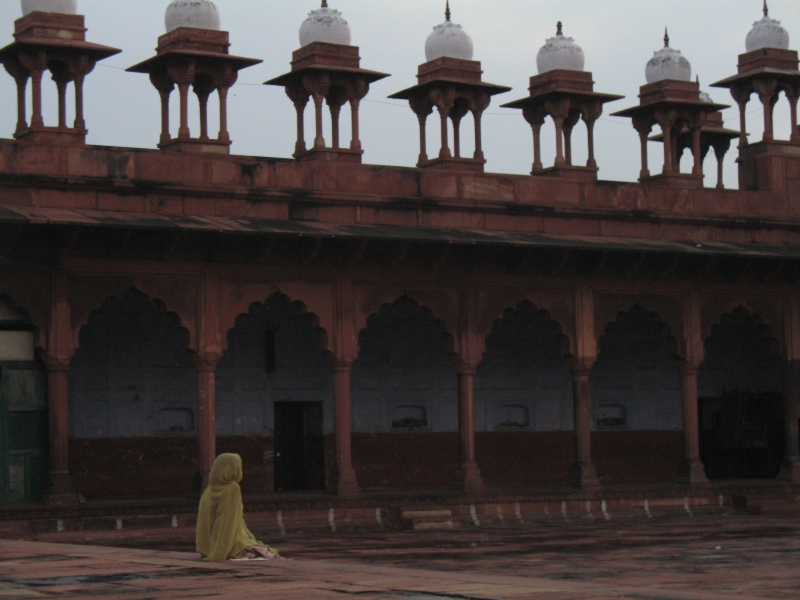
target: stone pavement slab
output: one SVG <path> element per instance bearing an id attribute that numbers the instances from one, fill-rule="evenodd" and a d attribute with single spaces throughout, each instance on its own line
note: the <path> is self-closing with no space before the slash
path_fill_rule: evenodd
<path id="1" fill-rule="evenodd" d="M 631 523 L 575 522 L 547 527 L 476 529 L 430 532 L 381 532 L 303 537 L 282 542 L 282 551 L 295 560 L 245 563 L 203 563 L 191 552 L 8 541 L 0 542 L 0 598 L 111 598 L 160 600 L 170 598 L 267 598 L 281 600 L 373 599 L 430 600 L 453 598 L 480 600 L 563 599 L 600 600 L 622 598 L 645 600 L 727 600 L 765 598 L 800 599 L 800 519 L 731 516 L 722 518 L 667 519 Z M 178 531 L 169 546 L 191 549 L 191 531 Z"/>

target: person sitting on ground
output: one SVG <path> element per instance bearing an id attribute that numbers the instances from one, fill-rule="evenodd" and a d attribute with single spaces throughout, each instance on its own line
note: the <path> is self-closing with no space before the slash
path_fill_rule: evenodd
<path id="1" fill-rule="evenodd" d="M 199 507 L 197 527 L 196 544 L 197 551 L 205 561 L 245 560 L 260 560 L 280 558 L 278 551 L 255 539 L 254 535 L 248 530 L 243 517 L 243 505 L 241 491 L 239 484 L 243 478 L 241 457 L 237 454 L 221 454 L 216 460 L 210 472 L 208 486 L 202 496 Z"/>

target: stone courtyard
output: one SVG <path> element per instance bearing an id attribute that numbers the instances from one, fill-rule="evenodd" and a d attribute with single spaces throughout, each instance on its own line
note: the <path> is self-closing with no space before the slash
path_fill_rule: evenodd
<path id="1" fill-rule="evenodd" d="M 0 598 L 119 598 L 142 599 L 191 598 L 259 598 L 316 600 L 351 597 L 365 599 L 421 599 L 450 598 L 483 600 L 520 599 L 596 600 L 616 598 L 651 600 L 758 598 L 799 598 L 800 586 L 797 557 L 800 552 L 800 521 L 797 517 L 749 516 L 732 514 L 632 517 L 615 520 L 558 520 L 533 526 L 472 528 L 423 532 L 372 532 L 300 535 L 283 540 L 264 539 L 279 546 L 289 561 L 208 564 L 200 562 L 192 551 L 192 528 L 152 531 L 45 534 L 37 541 L 0 541 Z"/>

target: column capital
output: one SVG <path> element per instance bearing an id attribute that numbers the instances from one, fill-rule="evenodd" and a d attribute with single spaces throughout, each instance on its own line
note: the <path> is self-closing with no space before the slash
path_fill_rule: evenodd
<path id="1" fill-rule="evenodd" d="M 594 365 L 598 357 L 573 357 L 568 357 L 568 366 L 573 377 L 589 376 Z"/>

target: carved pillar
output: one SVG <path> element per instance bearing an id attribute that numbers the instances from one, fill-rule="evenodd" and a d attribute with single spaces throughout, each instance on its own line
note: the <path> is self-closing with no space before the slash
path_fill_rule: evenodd
<path id="1" fill-rule="evenodd" d="M 762 79 L 758 79 L 753 82 L 753 86 L 761 101 L 764 113 L 764 130 L 763 141 L 771 141 L 774 139 L 773 112 L 774 106 L 778 99 L 777 86 L 777 80 L 773 79 L 766 80 Z"/>
<path id="2" fill-rule="evenodd" d="M 199 107 L 200 129 L 200 134 L 199 139 L 204 141 L 209 140 L 208 129 L 208 100 L 212 90 L 204 86 L 199 86 L 195 83 L 194 90 L 198 99 Z"/>
<path id="3" fill-rule="evenodd" d="M 588 150 L 587 168 L 597 168 L 597 165 L 595 157 L 594 140 L 594 126 L 597 119 L 584 119 L 587 128 Z"/>
<path id="4" fill-rule="evenodd" d="M 533 108 L 525 107 L 523 110 L 523 115 L 526 120 L 531 126 L 533 134 L 534 156 L 534 160 L 532 168 L 532 174 L 543 171 L 543 165 L 541 159 L 541 128 L 545 121 L 546 115 L 542 107 L 537 107 Z"/>
<path id="5" fill-rule="evenodd" d="M 752 83 L 746 87 L 741 85 L 733 85 L 730 89 L 731 95 L 736 102 L 739 110 L 740 120 L 740 126 L 739 149 L 748 145 L 748 141 L 746 133 L 746 111 L 752 92 Z"/>
<path id="6" fill-rule="evenodd" d="M 230 135 L 228 130 L 227 107 L 227 103 L 229 88 L 227 87 L 219 87 L 217 91 L 219 100 L 219 107 L 220 113 L 219 118 L 220 124 L 220 128 L 217 139 L 221 141 L 230 141 Z"/>
<path id="7" fill-rule="evenodd" d="M 798 96 L 800 96 L 800 84 L 795 88 L 789 88 L 785 90 L 788 99 L 790 104 L 790 141 L 795 142 L 800 142 L 800 130 L 798 126 L 798 114 L 797 110 L 798 102 Z"/>
<path id="8" fill-rule="evenodd" d="M 480 493 L 485 489 L 480 470 L 477 464 L 475 450 L 474 388 L 475 368 L 463 366 L 458 369 L 459 424 L 461 469 L 460 474 L 464 491 L 470 494 Z"/>
<path id="9" fill-rule="evenodd" d="M 724 159 L 730 147 L 731 143 L 731 139 L 726 139 L 716 142 L 713 146 L 714 151 L 717 161 L 717 182 L 716 189 L 724 189 Z"/>
<path id="10" fill-rule="evenodd" d="M 640 172 L 640 181 L 650 177 L 648 150 L 648 139 L 653 127 L 654 122 L 648 117 L 633 117 L 633 125 L 639 134 L 641 149 L 641 160 L 642 168 Z"/>
<path id="11" fill-rule="evenodd" d="M 360 490 L 352 463 L 352 425 L 351 402 L 351 364 L 339 363 L 333 367 L 334 386 L 334 418 L 336 457 L 336 470 L 337 474 L 336 491 L 339 496 L 353 496 L 359 494 Z"/>
<path id="12" fill-rule="evenodd" d="M 171 141 L 170 126 L 170 97 L 175 85 L 167 74 L 150 73 L 150 78 L 152 85 L 156 88 L 159 93 L 161 102 L 161 127 L 160 144 L 165 144 Z"/>
<path id="13" fill-rule="evenodd" d="M 31 73 L 32 87 L 32 114 L 31 127 L 43 127 L 44 123 L 42 111 L 42 90 L 41 86 L 43 73 L 40 69 Z"/>
<path id="14" fill-rule="evenodd" d="M 423 97 L 419 95 L 414 95 L 408 100 L 413 111 L 418 116 L 420 139 L 420 153 L 418 163 L 421 164 L 428 161 L 427 148 L 427 144 L 426 125 L 428 116 L 433 113 L 433 104 L 427 97 Z"/>
<path id="15" fill-rule="evenodd" d="M 18 119 L 16 129 L 17 135 L 28 128 L 26 104 L 26 94 L 27 82 L 29 78 L 27 74 L 16 79 L 17 89 Z"/>
<path id="16" fill-rule="evenodd" d="M 684 464 L 680 474 L 680 479 L 683 483 L 693 486 L 707 485 L 708 481 L 700 455 L 699 434 L 699 419 L 697 377 L 699 365 L 689 362 L 682 362 L 680 366 L 682 385 L 682 414 L 685 450 L 684 455 Z"/>
<path id="17" fill-rule="evenodd" d="M 469 106 L 461 99 L 453 105 L 449 112 L 449 116 L 453 124 L 454 154 L 454 158 L 461 158 L 461 148 L 460 125 L 463 118 L 469 111 Z"/>
<path id="18" fill-rule="evenodd" d="M 785 456 L 779 479 L 793 483 L 800 483 L 800 435 L 798 431 L 798 375 L 800 375 L 800 361 L 787 361 L 784 367 L 783 379 L 784 387 L 784 414 Z"/>
<path id="19" fill-rule="evenodd" d="M 595 489 L 601 487 L 591 455 L 591 439 L 592 405 L 589 386 L 589 374 L 598 354 L 594 328 L 594 302 L 592 290 L 588 288 L 579 288 L 575 294 L 575 353 L 570 362 L 570 368 L 573 382 L 574 426 L 576 449 L 576 460 L 571 470 L 571 479 L 574 486 L 586 489 Z"/>
<path id="20" fill-rule="evenodd" d="M 326 96 L 326 101 L 329 107 L 331 118 L 332 148 L 336 149 L 340 149 L 340 119 L 341 109 L 344 103 L 348 101 L 348 96 L 345 91 L 339 88 L 335 88 Z"/>
<path id="21" fill-rule="evenodd" d="M 215 399 L 216 385 L 215 374 L 219 357 L 201 356 L 196 356 L 195 361 L 197 372 L 198 395 L 197 400 L 197 428 L 198 450 L 198 467 L 202 480 L 202 490 L 207 486 L 209 473 L 216 458 L 216 404 Z"/>
<path id="22" fill-rule="evenodd" d="M 482 116 L 489 105 L 491 101 L 491 97 L 485 91 L 477 91 L 471 101 L 470 109 L 473 114 L 474 119 L 475 137 L 475 146 L 474 159 L 479 160 L 484 160 L 485 156 L 482 147 Z"/>
<path id="23" fill-rule="evenodd" d="M 693 175 L 702 176 L 703 174 L 703 167 L 701 145 L 701 126 L 696 126 L 691 129 L 692 137 L 692 149 L 694 161 L 694 164 L 692 172 Z"/>
<path id="24" fill-rule="evenodd" d="M 64 80 L 57 80 L 56 82 L 58 97 L 58 128 L 67 128 L 67 116 L 66 95 L 68 82 Z"/>
<path id="25" fill-rule="evenodd" d="M 69 432 L 68 383 L 69 361 L 61 360 L 49 360 L 45 359 L 48 379 L 49 432 L 50 452 L 50 487 L 47 497 L 47 503 L 55 505 L 78 504 L 72 478 L 69 472 Z"/>
<path id="26" fill-rule="evenodd" d="M 574 127 L 580 119 L 580 112 L 572 109 L 564 123 L 565 162 L 568 166 L 572 166 L 572 149 L 571 138 Z"/>
<path id="27" fill-rule="evenodd" d="M 190 139 L 190 130 L 188 124 L 188 103 L 189 83 L 179 83 L 178 87 L 180 96 L 180 123 L 178 135 L 178 139 Z"/>
<path id="28" fill-rule="evenodd" d="M 673 147 L 673 129 L 675 126 L 677 118 L 677 111 L 668 109 L 666 110 L 658 110 L 655 115 L 656 121 L 662 129 L 664 152 L 664 166 L 662 172 L 665 175 L 671 175 L 675 173 L 674 165 L 675 155 Z"/>
<path id="29" fill-rule="evenodd" d="M 299 156 L 307 151 L 305 140 L 304 121 L 304 115 L 307 104 L 309 100 L 309 94 L 302 86 L 286 85 L 285 90 L 287 95 L 293 103 L 296 111 L 297 121 L 297 136 L 295 148 L 295 156 Z"/>
<path id="30" fill-rule="evenodd" d="M 359 117 L 360 102 L 367 94 L 369 90 L 369 85 L 365 79 L 359 79 L 353 84 L 350 96 L 351 118 L 351 137 L 350 150 L 361 151 L 362 147 L 360 136 L 360 124 Z"/>
<path id="31" fill-rule="evenodd" d="M 574 428 L 576 448 L 576 460 L 571 470 L 571 481 L 574 486 L 586 489 L 599 488 L 600 484 L 592 458 L 591 449 L 592 402 L 589 389 L 589 378 L 591 365 L 584 361 L 571 367 L 573 386 L 574 416 Z"/>
<path id="32" fill-rule="evenodd" d="M 451 158 L 451 153 L 449 148 L 448 131 L 447 121 L 449 112 L 452 105 L 448 106 L 447 105 L 437 106 L 440 117 L 441 146 L 440 149 L 439 158 L 442 159 Z"/>

